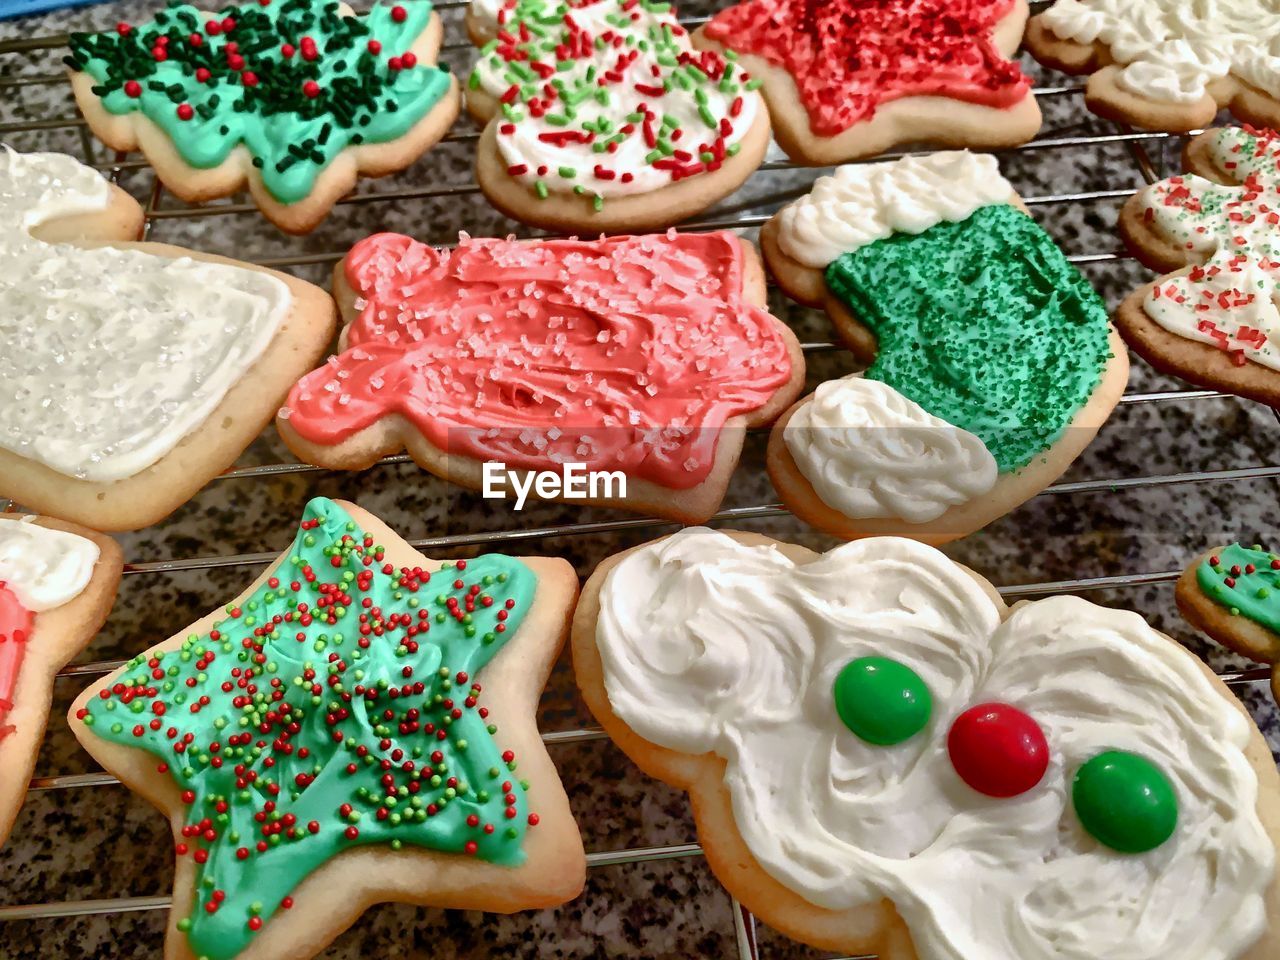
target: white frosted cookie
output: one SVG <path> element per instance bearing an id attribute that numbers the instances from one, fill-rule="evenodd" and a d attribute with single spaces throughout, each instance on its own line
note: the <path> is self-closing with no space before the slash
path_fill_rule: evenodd
<path id="1" fill-rule="evenodd" d="M 290 383 L 316 362 L 333 332 L 336 317 L 332 302 L 320 289 L 280 273 L 163 244 L 134 242 L 143 220 L 138 203 L 95 171 L 64 154 L 0 152 L 0 342 L 0 383 L 0 496 L 98 529 L 116 530 L 140 527 L 165 516 L 231 463 L 274 413 Z"/>
<path id="2" fill-rule="evenodd" d="M 1025 46 L 1044 64 L 1075 74 L 1090 74 L 1085 101 L 1099 115 L 1147 129 L 1188 131 L 1209 125 L 1220 108 L 1227 108 L 1242 121 L 1269 126 L 1280 126 L 1280 8 L 1271 0 L 1218 0 L 1190 3 L 1183 0 L 1056 0 L 1029 23 Z"/>
<path id="3" fill-rule="evenodd" d="M 1230 691 L 1188 652 L 1135 615 L 1064 595 L 1005 607 L 990 583 L 918 541 L 888 537 L 860 540 L 821 554 L 752 534 L 691 528 L 612 557 L 592 573 L 575 614 L 573 645 L 576 677 L 589 707 L 616 743 L 647 772 L 690 794 L 701 845 L 718 880 L 765 923 L 817 948 L 890 960 L 1206 960 L 1266 960 L 1280 946 L 1280 888 L 1274 864 L 1280 835 L 1280 776 L 1263 737 Z"/>

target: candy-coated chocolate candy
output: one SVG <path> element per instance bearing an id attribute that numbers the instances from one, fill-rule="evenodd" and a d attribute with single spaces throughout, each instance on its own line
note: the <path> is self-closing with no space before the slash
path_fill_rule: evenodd
<path id="1" fill-rule="evenodd" d="M 953 724 L 948 737 L 948 750 L 954 768 L 964 782 L 974 789 L 988 796 L 1004 798 L 1017 796 L 1035 787 L 1043 777 L 1049 762 L 1048 742 L 1038 723 L 1024 712 L 1006 703 L 991 702 L 977 705 L 963 712 Z"/>
<path id="2" fill-rule="evenodd" d="M 1099 754 L 1080 767 L 1075 776 L 1072 791 L 1073 806 L 1084 828 L 1101 843 L 1122 853 L 1141 853 L 1154 849 L 1167 841 L 1175 830 L 1178 818 L 1178 801 L 1171 782 L 1154 763 L 1134 753 L 1113 750 Z"/>
<path id="3" fill-rule="evenodd" d="M 916 672 L 901 662 L 884 657 L 870 656 L 856 659 L 847 664 L 837 676 L 833 692 L 837 711 L 844 724 L 859 738 L 873 744 L 887 746 L 903 742 L 921 731 L 928 723 L 932 710 L 932 697 L 926 684 Z"/>

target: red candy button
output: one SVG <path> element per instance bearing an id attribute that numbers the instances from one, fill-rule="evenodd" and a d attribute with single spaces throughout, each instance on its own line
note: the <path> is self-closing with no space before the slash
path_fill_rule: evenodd
<path id="1" fill-rule="evenodd" d="M 1006 798 L 1022 794 L 1036 786 L 1044 776 L 1049 760 L 1048 743 L 1039 725 L 1027 714 L 1008 704 L 993 702 L 976 705 L 963 713 L 954 721 L 948 736 L 948 751 L 954 768 L 964 782 L 977 791 L 988 796 Z"/>

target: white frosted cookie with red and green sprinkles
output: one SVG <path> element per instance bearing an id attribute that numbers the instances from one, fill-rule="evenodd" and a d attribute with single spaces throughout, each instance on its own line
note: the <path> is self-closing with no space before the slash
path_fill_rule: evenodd
<path id="1" fill-rule="evenodd" d="M 1154 366 L 1198 386 L 1232 393 L 1280 408 L 1280 132 L 1245 125 L 1211 129 L 1190 140 L 1183 159 L 1187 172 L 1153 183 L 1128 200 L 1120 216 L 1120 233 L 1138 260 L 1165 274 L 1132 294 L 1118 309 L 1115 322 L 1132 347 Z"/>
<path id="2" fill-rule="evenodd" d="M 664 227 L 701 211 L 737 188 L 760 163 L 769 142 L 769 118 L 756 88 L 760 85 L 730 56 L 695 50 L 670 5 L 639 0 L 473 0 L 468 13 L 468 33 L 483 50 L 468 80 L 467 109 L 486 125 L 477 156 L 477 178 L 484 193 L 498 209 L 524 222 L 561 230 L 637 230 Z"/>

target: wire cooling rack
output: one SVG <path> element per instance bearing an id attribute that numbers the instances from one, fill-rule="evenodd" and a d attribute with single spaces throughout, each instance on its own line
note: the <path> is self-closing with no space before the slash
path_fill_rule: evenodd
<path id="1" fill-rule="evenodd" d="M 59 137 L 59 149 L 68 141 L 79 144 L 80 158 L 115 179 L 142 177 L 150 186 L 145 198 L 146 237 L 161 224 L 256 213 L 252 205 L 235 201 L 192 207 L 168 196 L 138 156 L 112 155 L 95 143 L 75 109 L 64 74 L 55 71 L 29 72 L 0 77 L 0 100 L 35 90 L 64 90 L 63 109 L 42 118 L 0 123 L 0 139 Z M 1163 148 L 1177 137 L 1116 127 L 1113 133 L 1078 134 L 1083 83 L 1070 81 L 1035 88 L 1042 104 L 1070 101 L 1077 122 L 1044 131 L 1036 140 L 1006 154 L 1076 150 L 1121 144 L 1144 182 L 1154 182 L 1162 173 Z M 413 546 L 435 552 L 476 547 L 518 552 L 524 545 L 556 538 L 590 538 L 667 527 L 667 522 L 647 517 L 612 517 L 607 519 L 480 532 L 467 532 L 410 540 Z M 1041 497 L 1204 484 L 1228 484 L 1280 477 L 1280 465 L 1263 463 L 1255 466 L 1061 482 L 1046 488 Z M 0 905 L 0 923 L 163 910 L 170 906 L 169 896 L 121 896 L 109 898 Z M 1006 600 L 1050 593 L 1135 588 L 1174 581 L 1181 570 L 1161 569 L 1102 576 L 1012 584 L 999 588 Z M 733 198 L 704 218 L 682 226 L 683 230 L 754 230 L 771 214 L 758 212 L 803 194 L 820 171 L 814 171 L 798 186 L 790 185 L 736 204 Z M 277 551 L 132 560 L 125 567 L 126 577 L 259 566 L 275 558 Z M 413 202 L 472 197 L 480 192 L 473 183 L 449 186 L 412 186 L 373 190 L 364 182 L 337 206 L 382 204 L 389 211 Z M 702 853 L 694 842 L 595 851 L 587 855 L 592 868 L 695 857 Z M 318 271 L 337 262 L 357 235 L 339 248 L 252 257 L 254 263 L 297 272 Z M 0 41 L 0 65 L 34 55 L 54 64 L 68 36 L 50 35 Z M 752 914 L 733 901 L 733 955 L 742 960 L 758 960 L 765 955 Z M 119 782 L 104 772 L 92 771 L 37 777 L 29 784 L 32 793 L 96 788 Z M 1127 405 L 1195 404 L 1227 395 L 1210 390 L 1174 389 L 1128 393 L 1120 403 Z M 291 461 L 231 468 L 213 483 L 321 473 L 319 468 Z M 1129 187 L 1023 197 L 1030 207 L 1052 207 L 1096 201 L 1124 201 L 1135 189 Z M 721 510 L 714 521 L 731 523 L 787 516 L 781 504 L 769 502 Z M 600 728 L 586 726 L 542 735 L 549 747 L 605 739 Z M 74 663 L 58 675 L 72 683 L 113 671 L 123 660 Z M 1237 689 L 1267 678 L 1270 670 L 1259 668 L 1219 673 L 1226 683 Z M 1104 250 L 1068 256 L 1081 267 L 1126 259 L 1122 251 Z M 842 345 L 819 338 L 802 344 L 807 357 L 843 350 Z M 443 142 L 472 144 L 480 135 L 463 122 Z M 442 61 L 454 56 L 464 63 L 471 45 L 460 40 L 443 46 Z M 761 171 L 801 171 L 786 159 L 767 160 Z M 435 5 L 441 11 L 462 10 L 467 0 L 443 0 Z M 383 465 L 408 463 L 407 455 L 384 458 Z M 682 21 L 691 27 L 707 18 L 692 17 Z M 516 230 L 520 236 L 541 236 L 535 232 Z M 446 244 L 449 237 L 425 237 Z M 2 500 L 0 508 L 17 509 Z"/>

